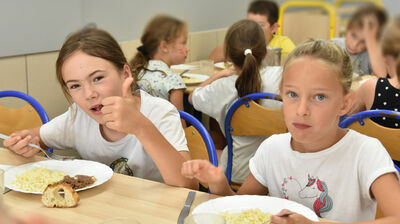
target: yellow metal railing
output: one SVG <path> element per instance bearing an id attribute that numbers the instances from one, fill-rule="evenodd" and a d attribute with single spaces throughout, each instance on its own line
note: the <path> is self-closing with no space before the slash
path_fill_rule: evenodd
<path id="1" fill-rule="evenodd" d="M 295 7 L 298 8 L 320 8 L 325 10 L 329 15 L 329 37 L 330 39 L 334 37 L 335 33 L 335 11 L 332 5 L 324 1 L 317 1 L 313 0 L 315 1 L 288 1 L 283 4 L 280 8 L 280 14 L 278 22 L 280 26 L 278 30 L 278 34 L 282 36 L 283 28 L 283 20 L 284 12 L 289 8 Z"/>

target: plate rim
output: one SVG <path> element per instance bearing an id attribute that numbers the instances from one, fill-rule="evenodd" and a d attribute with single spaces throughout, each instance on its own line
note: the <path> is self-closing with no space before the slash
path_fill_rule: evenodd
<path id="1" fill-rule="evenodd" d="M 245 200 L 250 200 L 254 198 L 257 199 L 264 198 L 262 199 L 269 198 L 275 200 L 286 201 L 291 204 L 299 206 L 308 211 L 311 212 L 310 215 L 312 214 L 315 217 L 306 217 L 314 221 L 319 221 L 319 219 L 315 212 L 306 206 L 294 201 L 289 200 L 282 198 L 265 195 L 233 195 L 229 196 L 224 196 L 209 200 L 199 204 L 192 210 L 191 214 L 197 214 L 202 213 L 202 211 L 198 211 L 202 209 L 202 207 L 206 206 L 210 203 L 214 203 L 214 201 L 224 200 L 228 200 L 231 198 L 248 198 Z M 253 208 L 256 209 L 256 208 L 257 207 Z"/>
<path id="2" fill-rule="evenodd" d="M 38 192 L 26 191 L 15 187 L 13 186 L 15 185 L 11 184 L 12 179 L 11 181 L 5 181 L 9 179 L 8 174 L 10 173 L 9 172 L 15 169 L 27 168 L 35 164 L 50 163 L 56 162 L 56 163 L 60 162 L 61 163 L 65 162 L 69 163 L 74 162 L 89 162 L 89 163 L 98 165 L 104 167 L 106 171 L 108 170 L 109 172 L 104 172 L 105 176 L 105 178 L 99 182 L 95 183 L 99 180 L 96 176 L 96 182 L 91 185 L 87 186 L 83 188 L 77 189 L 74 191 L 81 191 L 96 187 L 106 182 L 111 179 L 114 173 L 112 169 L 108 166 L 105 164 L 96 161 L 79 159 L 75 159 L 73 160 L 67 160 L 63 161 L 59 160 L 45 160 L 28 163 L 17 165 L 9 169 L 5 172 L 4 181 L 4 183 L 5 187 L 9 188 L 14 191 L 23 192 L 21 193 L 40 194 L 44 193 L 42 192 Z M 18 174 L 24 172 L 24 170 L 20 171 L 22 172 L 15 173 Z M 84 175 L 86 174 L 81 174 Z"/>
<path id="3" fill-rule="evenodd" d="M 203 82 L 209 78 L 210 76 L 204 74 L 194 73 L 189 73 L 191 72 L 183 74 L 183 76 L 189 76 L 189 78 L 191 74 L 192 75 L 199 76 L 204 78 L 204 80 L 203 80 L 200 78 L 197 79 L 201 79 L 201 81 L 189 83 L 183 82 L 187 85 L 195 85 Z M 198 77 L 193 77 L 196 78 Z"/>

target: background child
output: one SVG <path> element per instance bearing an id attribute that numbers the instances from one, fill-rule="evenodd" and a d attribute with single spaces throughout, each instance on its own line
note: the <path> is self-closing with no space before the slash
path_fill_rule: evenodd
<path id="1" fill-rule="evenodd" d="M 377 201 L 386 217 L 380 221 L 372 221 L 367 223 L 400 223 L 400 187 L 396 170 L 386 150 L 378 140 L 350 130 L 338 128 L 339 118 L 350 110 L 354 99 L 354 94 L 349 92 L 352 76 L 352 68 L 349 56 L 342 49 L 331 42 L 318 40 L 304 43 L 297 47 L 288 57 L 284 66 L 282 82 L 280 86 L 285 120 L 289 133 L 271 136 L 262 143 L 249 164 L 251 172 L 237 194 L 249 194 L 266 195 L 268 189 L 271 196 L 289 199 L 300 203 L 314 210 L 318 216 L 331 220 L 346 222 L 354 222 L 374 219 Z M 211 192 L 221 195 L 234 195 L 227 183 L 226 178 L 222 170 L 211 165 L 208 161 L 194 160 L 183 163 L 182 174 L 209 183 Z M 278 215 L 272 216 L 271 223 L 314 223 L 299 214 L 295 214 L 284 217 Z"/>
<path id="2" fill-rule="evenodd" d="M 196 88 L 193 93 L 189 95 L 189 102 L 192 103 L 195 109 L 204 113 L 215 119 L 218 123 L 221 129 L 224 130 L 224 125 L 225 117 L 229 108 L 238 98 L 251 93 L 262 92 L 278 93 L 278 88 L 281 76 L 281 71 L 280 67 L 267 67 L 263 74 L 260 75 L 260 65 L 266 54 L 265 39 L 261 27 L 255 22 L 251 20 L 242 20 L 232 25 L 228 30 L 225 39 L 225 48 L 226 56 L 232 60 L 233 65 L 229 71 L 224 70 L 212 76 L 200 85 L 200 88 Z M 248 163 L 249 159 L 253 156 L 258 146 L 265 138 L 265 136 L 232 136 L 234 153 L 233 159 L 232 178 L 232 182 L 241 184 L 249 174 Z M 225 169 L 227 161 L 227 151 L 225 146 L 220 162 Z M 281 103 L 269 102 L 266 105 L 270 107 L 278 107 Z"/>
<path id="3" fill-rule="evenodd" d="M 40 127 L 13 133 L 3 144 L 15 153 L 28 157 L 35 155 L 39 150 L 26 145 L 30 142 L 45 147 L 49 146 L 64 149 L 72 148 L 77 150 L 83 159 L 97 161 L 113 167 L 126 167 L 121 172 L 125 174 L 161 182 L 172 185 L 196 188 L 198 184 L 178 174 L 183 162 L 190 158 L 186 143 L 185 135 L 180 122 L 180 118 L 176 108 L 167 101 L 151 96 L 143 91 L 138 91 L 137 96 L 133 96 L 131 92 L 131 84 L 135 91 L 135 84 L 131 74 L 131 70 L 119 45 L 107 32 L 93 28 L 88 28 L 73 34 L 66 40 L 61 49 L 56 64 L 57 78 L 69 102 L 73 102 L 68 111 Z"/>
<path id="4" fill-rule="evenodd" d="M 138 77 L 138 85 L 154 96 L 160 97 L 170 101 L 178 110 L 183 110 L 183 97 L 186 87 L 180 75 L 171 71 L 169 66 L 184 63 L 189 51 L 187 40 L 188 38 L 188 32 L 185 23 L 175 18 L 168 16 L 160 15 L 152 19 L 146 27 L 144 32 L 141 38 L 142 46 L 138 48 L 138 52 L 131 61 L 132 71 L 133 75 Z"/>
<path id="5" fill-rule="evenodd" d="M 378 39 L 383 27 L 387 20 L 387 16 L 385 10 L 372 4 L 369 4 L 358 9 L 350 19 L 347 26 L 346 37 L 344 38 L 332 38 L 333 41 L 344 49 L 349 53 L 353 64 L 353 72 L 358 75 L 370 74 L 374 74 L 379 77 L 386 77 L 387 73 L 381 52 L 379 48 Z"/>
<path id="6" fill-rule="evenodd" d="M 353 113 L 366 110 L 377 109 L 385 109 L 399 111 L 400 109 L 400 85 L 399 81 L 400 77 L 400 16 L 398 16 L 390 22 L 383 32 L 381 39 L 381 45 L 386 64 L 386 67 L 390 78 L 372 78 L 366 81 L 357 91 L 358 101 L 354 110 Z M 391 128 L 400 128 L 400 120 L 386 117 L 374 117 L 370 119 L 383 126 Z M 399 166 L 400 166 L 400 161 L 393 161 Z"/>
<path id="7" fill-rule="evenodd" d="M 279 24 L 277 22 L 279 18 L 279 9 L 278 5 L 274 1 L 266 0 L 257 0 L 252 2 L 249 6 L 247 13 L 247 18 L 255 21 L 261 26 L 264 33 L 266 42 L 268 47 L 282 48 L 281 54 L 283 60 L 295 47 L 294 43 L 287 37 L 285 36 L 276 35 L 277 29 L 279 28 Z M 224 61 L 225 59 L 224 50 L 224 46 L 222 45 L 214 49 L 209 58 L 215 62 Z"/>

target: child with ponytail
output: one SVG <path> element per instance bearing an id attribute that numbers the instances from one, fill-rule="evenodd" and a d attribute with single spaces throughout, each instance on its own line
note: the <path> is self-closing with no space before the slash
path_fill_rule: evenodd
<path id="1" fill-rule="evenodd" d="M 231 26 L 227 32 L 224 45 L 226 57 L 234 64 L 231 68 L 215 74 L 199 86 L 189 97 L 189 102 L 193 104 L 194 108 L 208 115 L 216 120 L 223 131 L 224 123 L 226 114 L 231 105 L 239 98 L 251 93 L 262 92 L 278 93 L 281 71 L 280 67 L 268 67 L 260 74 L 261 64 L 267 53 L 265 37 L 261 27 L 256 22 L 246 19 L 237 22 Z M 267 137 L 263 136 L 233 136 L 233 148 L 234 152 L 232 172 L 232 183 L 241 184 L 249 174 L 248 161 L 254 154 L 259 145 Z M 227 156 L 227 149 L 225 148 L 222 153 L 220 163 L 226 170 Z M 269 107 L 280 107 L 280 103 L 268 102 L 266 100 L 265 105 Z"/>
<path id="2" fill-rule="evenodd" d="M 132 69 L 133 76 L 138 80 L 138 85 L 143 89 L 152 95 L 163 98 L 171 102 L 178 110 L 183 110 L 183 97 L 186 87 L 181 77 L 169 69 L 171 65 L 184 63 L 189 51 L 187 42 L 188 36 L 187 28 L 185 23 L 173 17 L 160 15 L 153 18 L 146 27 L 141 39 L 142 45 L 138 48 L 138 52 L 130 62 Z"/>

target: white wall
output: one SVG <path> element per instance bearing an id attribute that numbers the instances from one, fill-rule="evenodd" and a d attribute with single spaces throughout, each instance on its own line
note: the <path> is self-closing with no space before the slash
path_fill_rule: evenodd
<path id="1" fill-rule="evenodd" d="M 160 13 L 173 15 L 187 22 L 189 27 L 189 32 L 194 32 L 229 27 L 233 22 L 245 17 L 246 8 L 249 0 L 0 0 L 0 57 L 58 50 L 68 34 L 91 22 L 108 31 L 119 41 L 135 40 L 139 39 L 145 25 L 153 16 Z"/>

